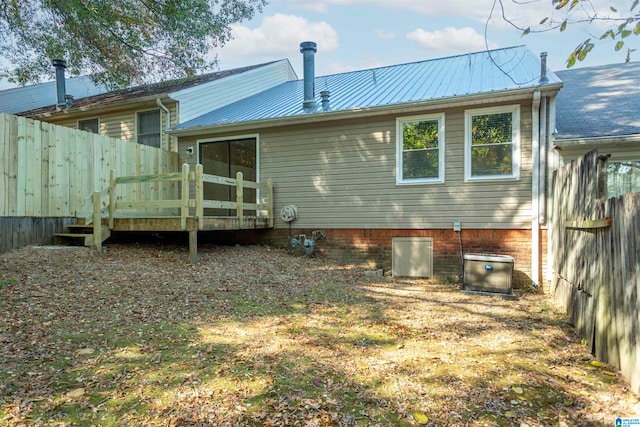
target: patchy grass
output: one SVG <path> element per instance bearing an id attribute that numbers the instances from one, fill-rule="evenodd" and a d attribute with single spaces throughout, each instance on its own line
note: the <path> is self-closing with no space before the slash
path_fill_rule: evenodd
<path id="1" fill-rule="evenodd" d="M 199 265 L 189 266 L 184 248 L 115 245 L 102 255 L 81 248 L 51 251 L 31 248 L 0 254 L 0 425 L 7 426 L 224 426 L 316 425 L 355 426 L 589 426 L 612 425 L 616 416 L 636 416 L 640 406 L 616 371 L 594 362 L 564 318 L 543 295 L 521 294 L 517 301 L 462 295 L 457 287 L 434 280 L 400 280 L 364 277 L 360 270 L 319 259 L 298 257 L 267 247 L 203 247 Z"/>

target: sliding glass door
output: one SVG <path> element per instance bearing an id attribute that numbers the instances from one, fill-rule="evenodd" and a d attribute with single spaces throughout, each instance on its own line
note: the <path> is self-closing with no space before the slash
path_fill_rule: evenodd
<path id="1" fill-rule="evenodd" d="M 235 139 L 199 143 L 199 154 L 200 162 L 203 166 L 203 173 L 231 178 L 236 178 L 236 172 L 242 172 L 244 180 L 257 182 L 257 146 L 255 137 Z M 204 200 L 236 201 L 236 191 L 234 187 L 224 185 L 205 183 L 204 188 Z M 235 216 L 237 212 L 227 209 L 206 209 L 204 215 Z M 256 203 L 256 190 L 245 188 L 243 193 L 244 203 Z M 255 211 L 245 211 L 244 215 L 255 215 Z"/>

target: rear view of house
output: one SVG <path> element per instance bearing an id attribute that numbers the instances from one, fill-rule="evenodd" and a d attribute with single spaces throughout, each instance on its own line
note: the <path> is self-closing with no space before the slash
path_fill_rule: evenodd
<path id="1" fill-rule="evenodd" d="M 391 269 L 394 237 L 414 238 L 421 251 L 395 255 L 416 258 L 415 262 L 433 265 L 433 269 L 421 275 L 444 274 L 457 276 L 461 270 L 461 252 L 499 253 L 515 257 L 516 278 L 539 284 L 545 245 L 546 177 L 545 155 L 551 135 L 555 97 L 562 84 L 537 56 L 522 46 L 320 77 L 314 77 L 315 42 L 301 43 L 305 72 L 304 80 L 286 82 L 175 126 L 170 133 L 177 138 L 181 163 L 202 164 L 206 173 L 230 175 L 239 169 L 260 181 L 270 176 L 274 182 L 276 212 L 288 205 L 298 208 L 293 222 L 280 221 L 262 238 L 285 245 L 292 236 L 321 229 L 328 238 L 320 246 L 328 255 Z"/>

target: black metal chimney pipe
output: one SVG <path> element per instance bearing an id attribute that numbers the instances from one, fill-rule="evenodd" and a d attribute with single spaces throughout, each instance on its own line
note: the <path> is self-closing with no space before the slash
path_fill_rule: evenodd
<path id="1" fill-rule="evenodd" d="M 300 43 L 300 52 L 303 53 L 304 95 L 303 108 L 305 112 L 310 112 L 316 109 L 317 105 L 315 99 L 315 86 L 314 82 L 315 78 L 314 63 L 314 55 L 317 50 L 317 46 L 315 42 L 308 41 Z"/>
<path id="2" fill-rule="evenodd" d="M 67 104 L 65 98 L 66 94 L 65 75 L 66 61 L 59 59 L 54 59 L 51 64 L 55 67 L 56 79 L 57 101 L 57 109 L 64 109 Z"/>
<path id="3" fill-rule="evenodd" d="M 541 65 L 541 72 L 540 81 L 543 82 L 548 80 L 547 75 L 547 52 L 542 52 L 540 53 Z"/>

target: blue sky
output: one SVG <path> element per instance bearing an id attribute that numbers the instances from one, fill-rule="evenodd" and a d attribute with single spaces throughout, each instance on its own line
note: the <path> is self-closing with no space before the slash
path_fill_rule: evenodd
<path id="1" fill-rule="evenodd" d="M 548 52 L 548 63 L 552 70 L 564 70 L 566 58 L 580 42 L 590 37 L 596 39 L 607 29 L 600 24 L 582 25 L 570 25 L 563 34 L 557 30 L 524 36 L 505 22 L 497 5 L 492 18 L 487 22 L 494 0 L 273 0 L 253 20 L 232 26 L 235 39 L 210 54 L 218 56 L 220 69 L 227 69 L 286 58 L 291 62 L 299 77 L 302 77 L 302 56 L 299 52 L 299 43 L 308 40 L 318 43 L 316 58 L 316 75 L 323 75 L 434 58 L 484 50 L 487 46 L 497 48 L 525 44 L 535 53 Z M 550 0 L 514 0 L 503 0 L 507 16 L 523 27 L 537 24 L 545 17 L 554 13 Z M 585 62 L 577 63 L 578 67 L 624 62 L 627 48 L 614 52 L 613 42 L 609 41 L 597 45 Z M 601 16 L 617 16 L 609 8 L 613 5 L 621 11 L 629 8 L 631 0 L 592 0 L 589 6 Z M 631 60 L 640 61 L 640 36 L 627 38 L 628 47 L 639 49 Z M 581 11 L 577 10 L 573 18 L 580 19 Z M 7 88 L 6 82 L 0 82 L 0 89 Z"/>
<path id="2" fill-rule="evenodd" d="M 606 29 L 600 24 L 570 26 L 563 34 L 558 30 L 521 37 L 521 33 L 503 21 L 499 6 L 494 10 L 493 17 L 485 28 L 494 0 L 488 0 L 272 0 L 263 12 L 252 20 L 233 26 L 235 39 L 217 51 L 221 69 L 283 58 L 288 58 L 301 78 L 302 57 L 298 49 L 300 41 L 311 40 L 319 44 L 316 59 L 316 74 L 321 75 L 447 56 L 483 50 L 487 47 L 496 48 L 525 44 L 535 53 L 548 52 L 548 63 L 553 70 L 565 69 L 565 59 L 579 43 L 590 37 L 597 39 Z M 503 0 L 507 16 L 525 27 L 538 24 L 543 18 L 555 13 L 550 0 L 521 1 L 518 5 L 512 0 Z M 615 53 L 613 42 L 609 41 L 596 46 L 585 62 L 578 63 L 576 67 L 625 62 L 626 48 Z M 612 4 L 620 10 L 630 8 L 631 0 L 610 1 L 592 0 L 591 5 L 600 16 L 615 16 L 609 8 Z M 640 37 L 631 37 L 626 40 L 630 47 L 639 49 L 631 60 L 640 60 Z M 582 15 L 578 9 L 572 18 L 577 19 Z"/>

